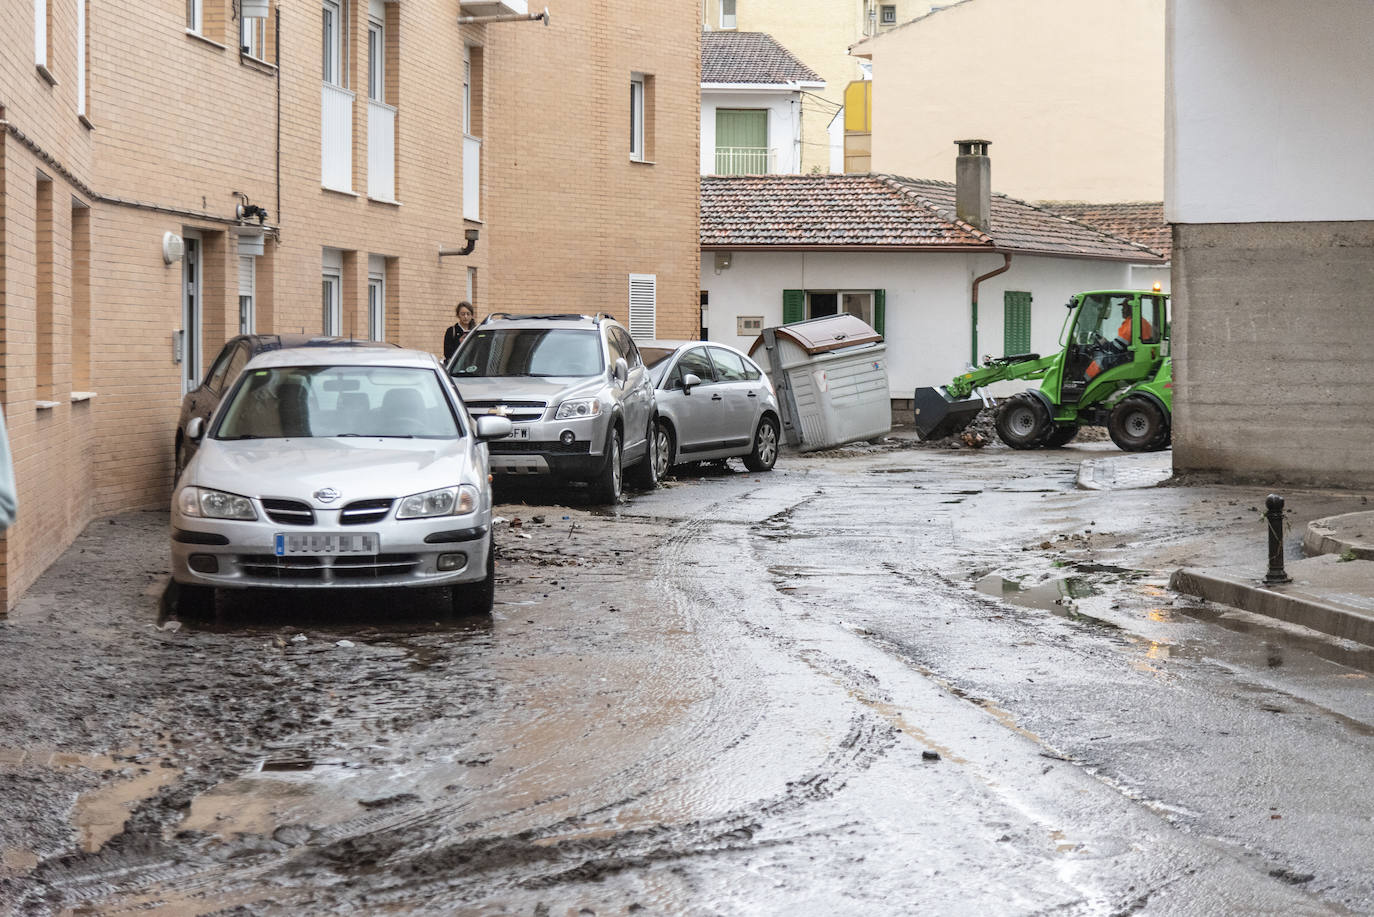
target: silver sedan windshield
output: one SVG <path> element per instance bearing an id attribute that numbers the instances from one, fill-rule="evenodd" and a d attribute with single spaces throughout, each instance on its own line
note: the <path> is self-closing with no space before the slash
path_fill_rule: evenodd
<path id="1" fill-rule="evenodd" d="M 217 440 L 346 436 L 454 439 L 460 435 L 459 425 L 435 371 L 402 367 L 340 366 L 294 366 L 250 370 L 239 384 L 214 433 Z"/>

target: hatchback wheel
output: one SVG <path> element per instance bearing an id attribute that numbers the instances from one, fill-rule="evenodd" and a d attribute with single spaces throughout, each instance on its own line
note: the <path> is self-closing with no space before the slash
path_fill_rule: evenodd
<path id="1" fill-rule="evenodd" d="M 756 472 L 770 471 L 774 466 L 778 452 L 778 436 L 779 430 L 777 421 L 770 417 L 765 417 L 760 420 L 754 439 L 753 447 L 750 453 L 744 457 L 744 464 L 748 470 Z"/>

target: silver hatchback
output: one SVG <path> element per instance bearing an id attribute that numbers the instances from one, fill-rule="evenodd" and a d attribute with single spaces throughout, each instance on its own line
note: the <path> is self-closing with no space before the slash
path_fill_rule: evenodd
<path id="1" fill-rule="evenodd" d="M 662 473 L 675 464 L 740 456 L 750 471 L 767 471 L 773 468 L 779 449 L 780 415 L 777 399 L 770 380 L 753 361 L 738 350 L 722 344 L 694 341 L 645 341 L 640 348 L 654 383 L 659 422 L 654 449 L 655 461 Z"/>
<path id="2" fill-rule="evenodd" d="M 486 440 L 510 434 L 510 421 L 493 415 L 471 422 L 455 388 L 432 354 L 395 349 L 320 348 L 272 351 L 251 360 L 207 424 L 193 418 L 187 433 L 201 442 L 175 488 L 171 509 L 173 578 L 179 587 L 178 607 L 202 613 L 213 606 L 215 590 L 247 588 L 451 587 L 455 610 L 490 611 L 494 596 L 493 540 Z"/>

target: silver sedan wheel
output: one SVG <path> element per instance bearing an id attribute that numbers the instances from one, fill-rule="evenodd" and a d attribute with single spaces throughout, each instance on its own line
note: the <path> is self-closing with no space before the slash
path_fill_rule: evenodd
<path id="1" fill-rule="evenodd" d="M 662 479 L 668 472 L 672 461 L 674 446 L 672 434 L 662 423 L 655 425 L 655 431 L 652 446 L 652 460 L 656 477 Z"/>

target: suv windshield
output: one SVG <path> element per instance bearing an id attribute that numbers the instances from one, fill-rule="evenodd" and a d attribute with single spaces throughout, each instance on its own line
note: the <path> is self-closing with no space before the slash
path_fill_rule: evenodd
<path id="1" fill-rule="evenodd" d="M 217 440 L 300 437 L 337 437 L 348 436 L 453 439 L 461 434 L 438 374 L 430 370 L 403 367 L 347 366 L 291 366 L 250 371 L 239 384 L 214 433 Z"/>
<path id="2" fill-rule="evenodd" d="M 555 376 L 568 377 L 587 377 L 602 373 L 605 367 L 600 344 L 600 333 L 595 330 L 538 328 L 534 329 L 493 329 L 477 330 L 469 334 L 453 358 L 450 373 L 459 377 Z"/>

